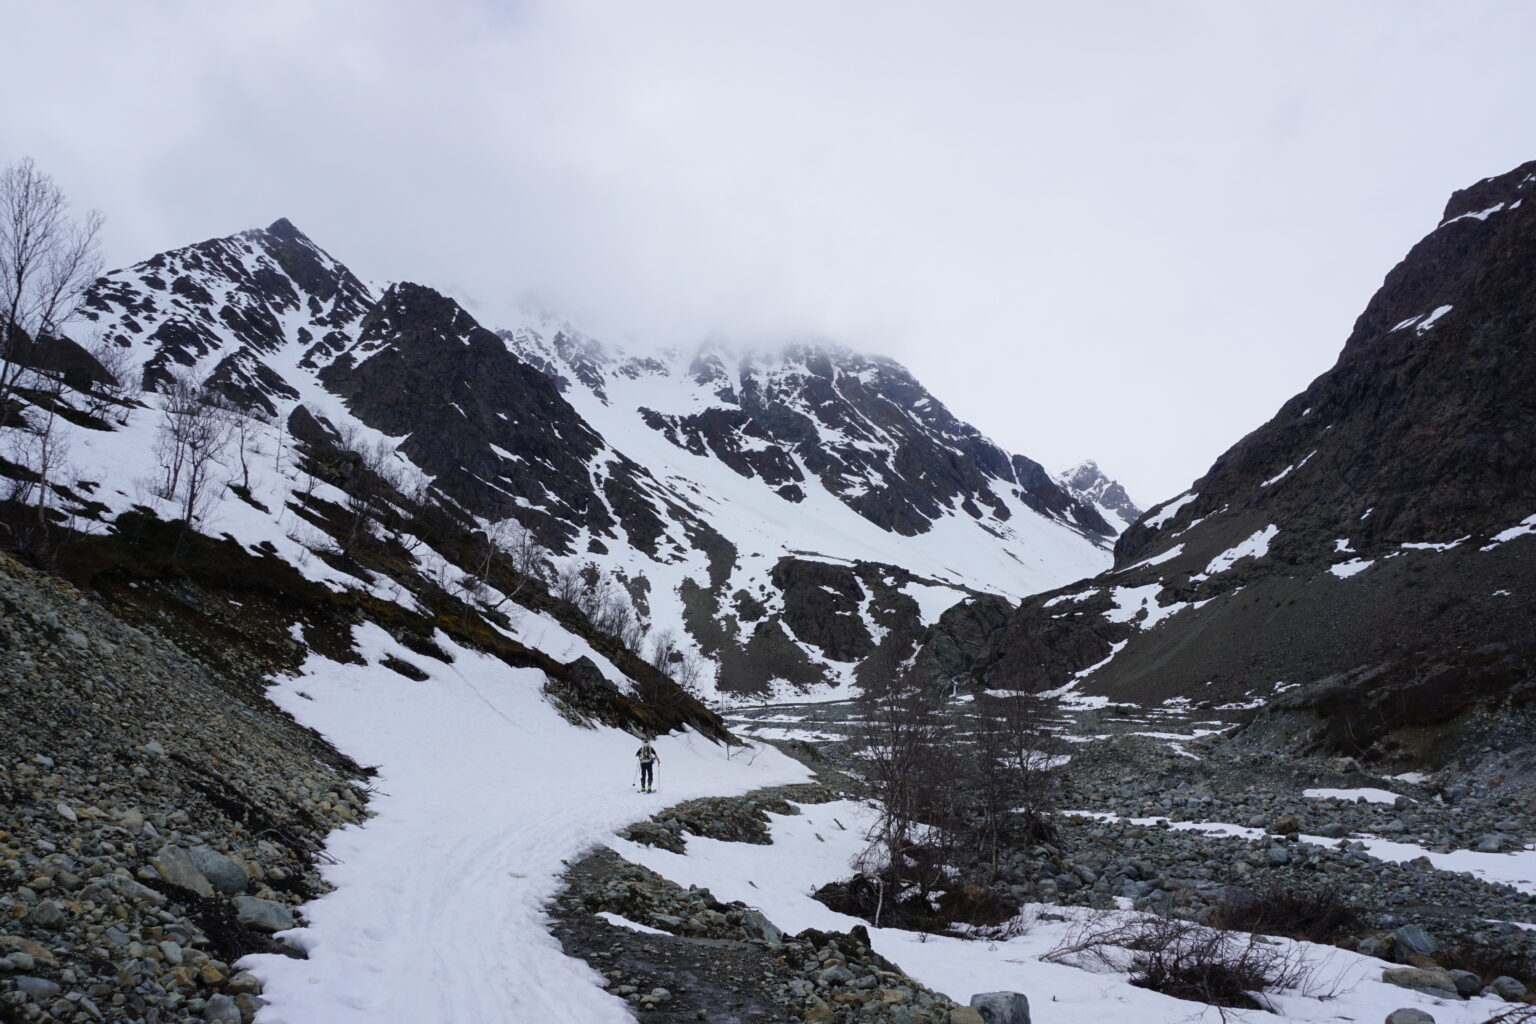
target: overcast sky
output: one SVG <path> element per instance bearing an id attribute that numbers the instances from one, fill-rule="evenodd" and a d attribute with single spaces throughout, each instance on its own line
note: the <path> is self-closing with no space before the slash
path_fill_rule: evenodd
<path id="1" fill-rule="evenodd" d="M 530 296 L 607 339 L 689 344 L 712 331 L 755 341 L 813 334 L 902 360 L 956 414 L 1054 470 L 1091 456 L 1147 506 L 1182 491 L 1219 454 L 1332 364 L 1356 316 L 1391 266 L 1435 223 L 1450 192 L 1536 156 L 1536 4 L 1383 0 L 1160 2 L 577 2 L 98 2 L 12 4 L 0 77 L 0 163 L 31 154 L 80 205 L 104 211 L 109 264 L 287 217 L 366 279 L 420 281 L 448 291 L 498 327 Z"/>

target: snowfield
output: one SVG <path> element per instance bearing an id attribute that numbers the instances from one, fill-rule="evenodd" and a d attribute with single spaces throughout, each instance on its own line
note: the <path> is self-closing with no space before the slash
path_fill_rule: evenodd
<path id="1" fill-rule="evenodd" d="M 770 748 L 750 759 L 692 734 L 658 739 L 660 794 L 644 795 L 633 787 L 635 738 L 612 728 L 585 729 L 568 725 L 540 695 L 545 676 L 445 643 L 456 659 L 452 667 L 430 662 L 432 680 L 418 683 L 374 666 L 341 665 L 313 657 L 300 675 L 272 687 L 271 698 L 364 765 L 378 765 L 368 822 L 333 833 L 326 851 L 336 862 L 320 869 L 335 890 L 303 908 L 310 925 L 284 934 L 309 960 L 262 954 L 242 960 L 265 984 L 261 1024 L 405 1024 L 493 1024 L 630 1022 L 624 1002 L 600 989 L 598 976 L 582 962 L 566 957 L 545 930 L 545 904 L 554 895 L 565 862 L 597 843 L 614 841 L 613 831 L 677 801 L 806 780 L 806 769 Z M 358 634 L 368 660 L 404 653 L 383 631 L 371 626 Z"/>

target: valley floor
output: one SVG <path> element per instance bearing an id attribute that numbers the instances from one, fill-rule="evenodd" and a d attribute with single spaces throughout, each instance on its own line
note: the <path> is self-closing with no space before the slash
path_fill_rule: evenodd
<path id="1" fill-rule="evenodd" d="M 787 935 L 807 928 L 842 933 L 864 922 L 829 909 L 808 894 L 849 874 L 871 811 L 851 800 L 803 804 L 794 814 L 770 814 L 771 845 L 687 836 L 683 853 L 619 838 L 623 826 L 683 800 L 806 781 L 809 771 L 767 744 L 733 757 L 703 740 L 663 737 L 660 793 L 645 795 L 633 789 L 633 738 L 610 729 L 571 729 L 539 695 L 537 677 L 509 678 L 503 666 L 457 650 L 455 663 L 426 682 L 322 661 L 272 691 L 276 701 L 361 763 L 380 766 L 368 822 L 332 834 L 325 877 L 336 889 L 305 907 L 308 927 L 286 934 L 310 959 L 253 956 L 244 962 L 266 985 L 259 1024 L 365 1021 L 462 1022 L 681 1020 L 683 1007 L 712 1006 L 704 1020 L 834 1019 L 799 1016 L 816 999 L 815 974 L 767 945 L 652 934 L 644 921 L 584 914 L 575 903 L 554 904 L 562 888 L 600 885 L 615 863 L 580 858 L 601 847 L 682 887 L 707 887 L 709 899 L 756 909 Z M 1414 781 L 1388 779 L 1396 792 L 1324 785 L 1307 797 L 1302 787 L 1344 780 L 1280 762 L 1224 763 L 1202 738 L 1220 724 L 1160 711 L 1112 721 L 1091 714 L 1070 724 L 1091 741 L 1075 745 L 1082 813 L 1065 816 L 1063 847 L 1084 853 L 1050 900 L 1025 900 L 1017 936 L 978 941 L 869 927 L 872 948 L 912 979 L 907 992 L 933 991 L 964 1004 L 973 993 L 1009 989 L 1027 994 L 1038 1022 L 1088 1022 L 1114 1015 L 1152 1021 L 1218 1020 L 1223 1012 L 1130 985 L 1127 974 L 1042 960 L 1089 923 L 1129 909 L 1212 891 L 1228 866 L 1245 875 L 1273 868 L 1272 847 L 1321 874 L 1337 873 L 1382 901 L 1381 927 L 1421 920 L 1438 935 L 1483 924 L 1524 941 L 1536 921 L 1536 864 L 1531 819 L 1522 813 L 1505 853 L 1428 853 L 1416 840 L 1447 842 L 1515 810 L 1487 793 L 1442 820 Z M 1456 1000 L 1385 984 L 1381 973 L 1395 964 L 1342 948 L 1279 940 L 1310 966 L 1304 983 L 1270 995 L 1271 1011 L 1244 1011 L 1250 1019 L 1379 1021 L 1398 1007 L 1421 1007 L 1441 1023 L 1476 1024 L 1512 1007 L 1492 994 Z M 738 711 L 733 724 L 745 734 L 833 742 L 846 727 L 846 705 Z M 1275 835 L 1256 816 L 1279 817 L 1286 807 L 1302 808 L 1307 827 L 1328 818 L 1350 839 Z M 1422 904 L 1454 899 L 1466 905 L 1462 919 L 1424 917 Z M 1124 877 L 1107 850 L 1157 865 Z M 550 927 L 592 966 L 563 953 Z M 370 661 L 391 644 L 380 632 Z M 1368 833 L 1385 822 L 1394 840 Z M 1426 854 L 1435 864 L 1400 864 Z M 1226 792 L 1240 773 L 1246 788 Z"/>

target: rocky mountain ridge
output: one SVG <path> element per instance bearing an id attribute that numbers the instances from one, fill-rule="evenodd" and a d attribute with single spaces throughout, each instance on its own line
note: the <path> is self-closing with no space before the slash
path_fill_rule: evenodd
<path id="1" fill-rule="evenodd" d="M 656 632 L 671 632 L 681 653 L 717 669 L 703 683 L 723 695 L 759 697 L 770 692 L 837 692 L 910 656 L 917 638 L 950 603 L 989 591 L 1013 599 L 1090 573 L 1105 564 L 1113 530 L 1093 504 L 1066 491 L 1032 460 L 1006 452 L 950 413 L 898 364 L 822 344 L 746 354 L 707 344 L 695 351 L 629 355 L 554 321 L 493 333 L 451 299 L 423 286 L 396 283 L 378 295 L 284 219 L 268 227 L 162 254 L 102 279 L 89 298 L 86 329 L 117 348 L 151 396 L 176 374 L 207 382 L 231 403 L 295 438 L 387 453 L 392 465 L 459 516 L 488 530 L 509 520 L 538 541 L 548 573 L 580 574 L 619 589 Z M 812 606 L 788 598 L 794 586 L 818 595 Z"/>
<path id="2" fill-rule="evenodd" d="M 1087 460 L 1058 474 L 1056 479 L 1064 489 L 1084 503 L 1096 508 L 1102 517 L 1119 533 L 1134 523 L 1141 517 L 1143 510 L 1134 502 L 1121 484 L 1107 476 L 1093 460 Z"/>
<path id="3" fill-rule="evenodd" d="M 1294 730 L 1351 753 L 1444 759 L 1474 705 L 1526 704 L 1536 693 L 1536 657 L 1528 627 L 1536 618 L 1536 456 L 1536 203 L 1536 162 L 1455 193 L 1437 227 L 1392 271 L 1356 323 L 1336 365 L 1225 454 L 1184 494 L 1153 509 L 1120 535 L 1113 569 L 1076 585 L 1027 599 L 1007 623 L 971 650 L 977 684 L 1071 691 L 1113 701 L 1276 704 L 1267 717 L 1286 716 Z"/>

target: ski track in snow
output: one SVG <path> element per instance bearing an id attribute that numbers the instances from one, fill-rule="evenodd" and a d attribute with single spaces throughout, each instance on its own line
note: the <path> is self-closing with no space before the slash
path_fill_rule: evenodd
<path id="1" fill-rule="evenodd" d="M 312 659 L 302 675 L 274 686 L 272 698 L 363 764 L 380 765 L 367 824 L 333 832 L 326 851 L 338 861 L 321 869 L 334 890 L 302 908 L 310 925 L 284 934 L 309 953 L 308 961 L 261 954 L 243 960 L 266 984 L 260 1024 L 358 1024 L 397 1021 L 415 1024 L 490 1024 L 631 1022 L 624 1003 L 598 987 L 600 977 L 579 960 L 567 958 L 545 928 L 545 904 L 555 894 L 564 863 L 597 843 L 615 841 L 613 830 L 681 800 L 805 780 L 805 769 L 770 748 L 750 763 L 693 734 L 659 739 L 661 795 L 644 797 L 633 788 L 635 738 L 616 729 L 580 729 L 564 722 L 540 694 L 544 674 L 456 648 L 454 666 L 430 665 L 434 679 L 418 684 L 387 670 Z M 359 630 L 369 661 L 398 648 L 381 629 Z"/>

